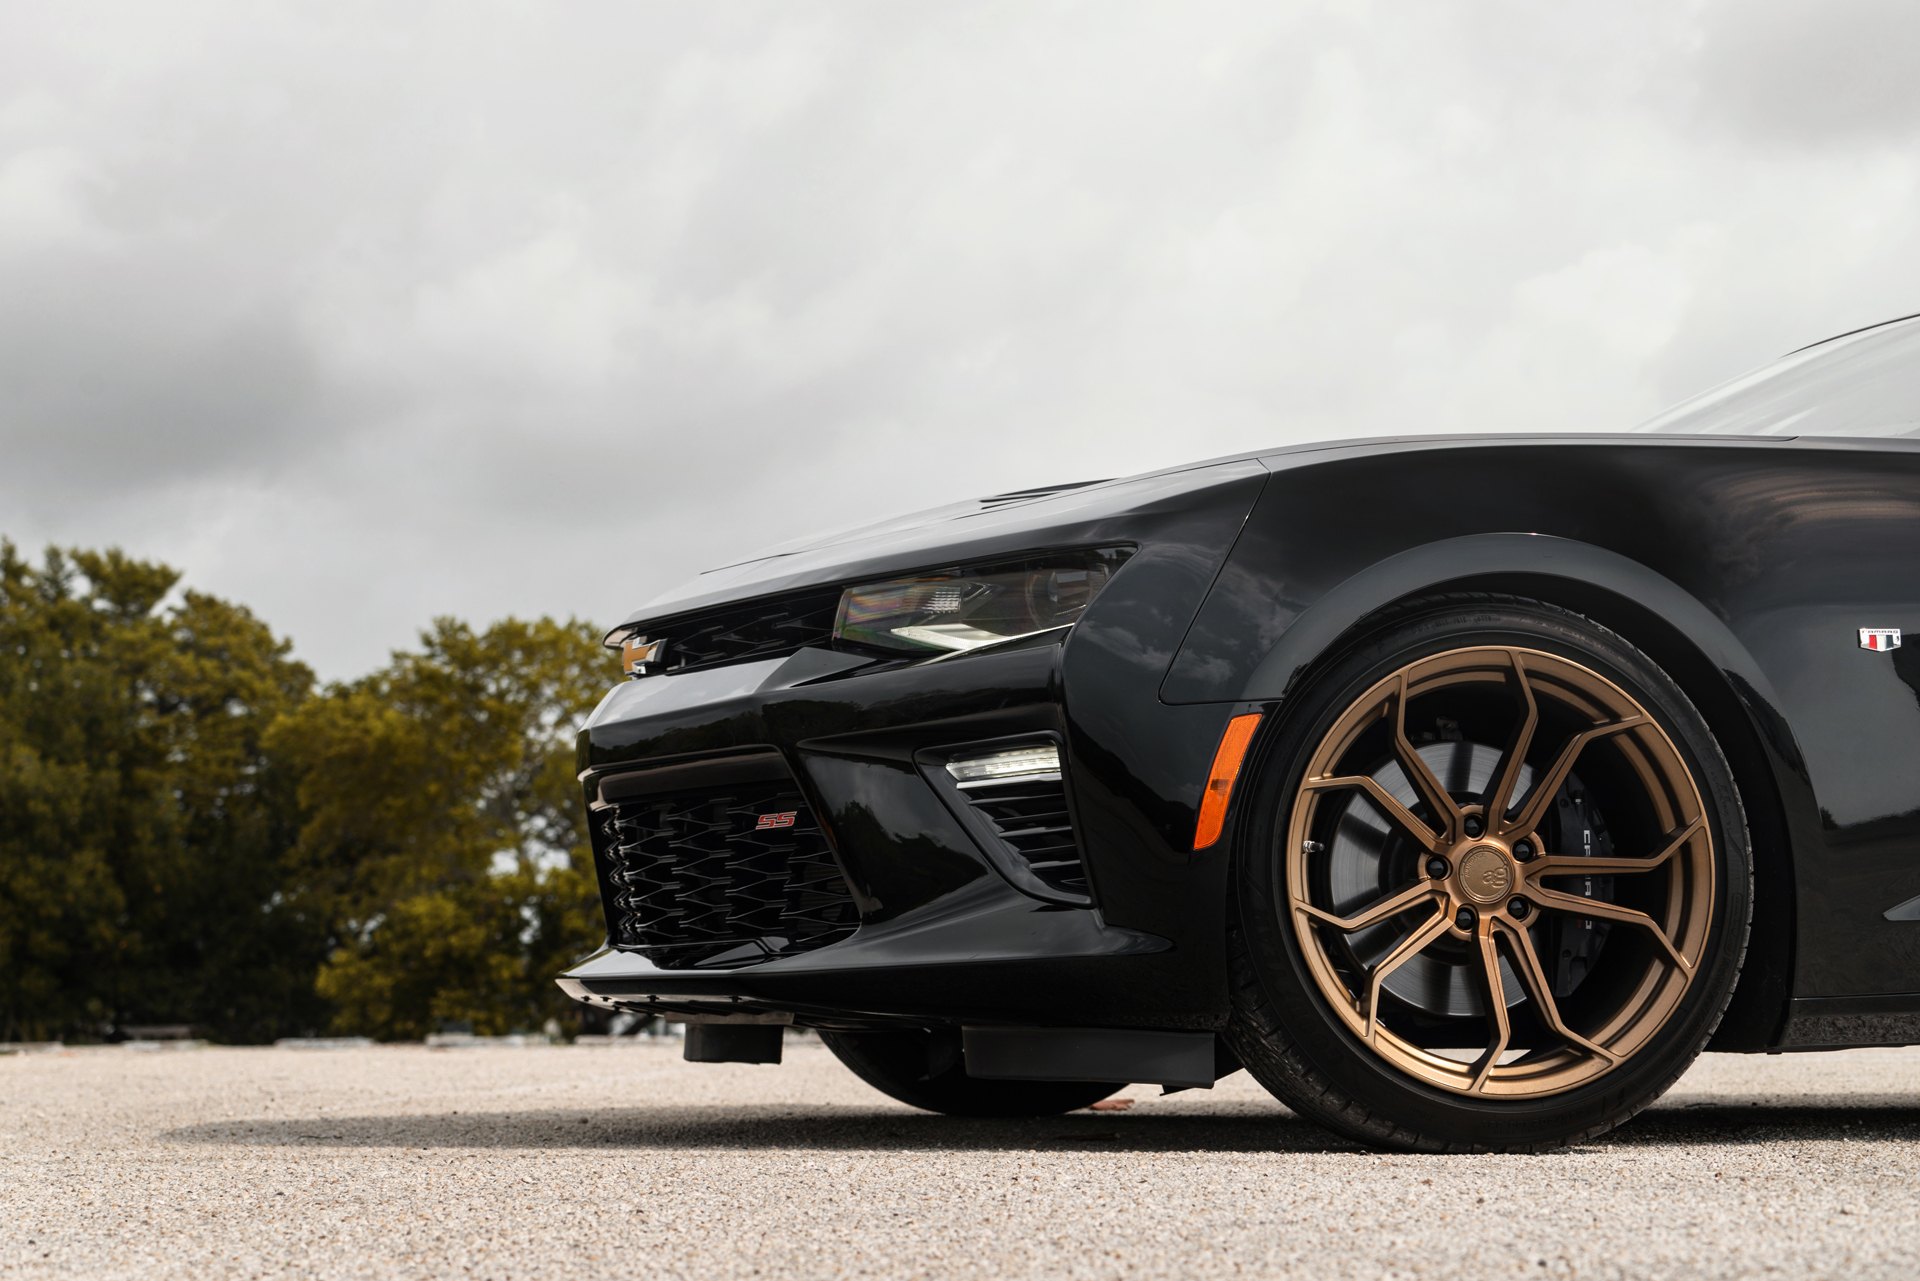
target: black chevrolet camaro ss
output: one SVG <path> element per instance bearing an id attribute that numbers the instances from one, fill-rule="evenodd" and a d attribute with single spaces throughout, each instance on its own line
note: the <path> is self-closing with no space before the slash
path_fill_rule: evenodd
<path id="1" fill-rule="evenodd" d="M 1702 1050 L 1766 1052 L 1920 1042 L 1920 654 L 1899 643 L 1920 621 L 1920 439 L 1920 339 L 1912 318 L 1816 344 L 1623 435 L 1411 438 L 1310 445 L 1114 480 L 1002 494 L 850 532 L 714 571 L 614 629 L 627 671 L 579 735 L 580 768 L 610 939 L 561 980 L 580 1001 L 686 1021 L 690 1060 L 777 1063 L 786 1026 L 810 1027 L 861 1078 L 905 1103 L 958 1115 L 1041 1115 L 1087 1106 L 1128 1082 L 1202 1088 L 1243 1067 L 1293 1110 L 1366 1144 L 1413 1150 L 1529 1150 L 1603 1133 L 1655 1099 Z"/>

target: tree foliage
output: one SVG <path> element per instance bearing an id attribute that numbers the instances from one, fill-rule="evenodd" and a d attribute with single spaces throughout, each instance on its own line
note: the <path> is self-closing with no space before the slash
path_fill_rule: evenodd
<path id="1" fill-rule="evenodd" d="M 287 644 L 241 606 L 180 587 L 176 571 L 114 552 L 49 551 L 37 565 L 0 541 L 0 1039 L 101 1035 L 138 1023 L 186 1023 L 217 1039 L 256 1040 L 332 1027 L 386 1037 L 411 1037 L 453 1023 L 493 1032 L 529 1028 L 572 1010 L 551 979 L 603 935 L 573 764 L 573 731 L 605 688 L 608 670 L 594 630 L 579 622 L 505 620 L 480 631 L 446 618 L 431 625 L 417 648 L 362 679 L 320 690 Z"/>
<path id="2" fill-rule="evenodd" d="M 310 700 L 274 727 L 270 746 L 298 776 L 303 823 L 294 855 L 300 882 L 312 908 L 335 923 L 336 943 L 319 972 L 318 989 L 334 1006 L 336 1027 L 386 1037 L 412 1037 L 453 1022 L 491 1033 L 534 1026 L 571 1008 L 551 981 L 559 968 L 604 936 L 574 766 L 573 731 L 605 689 L 607 669 L 593 629 L 577 622 L 507 620 L 481 630 L 444 618 L 424 634 L 419 651 L 398 654 L 387 668 Z"/>
<path id="3" fill-rule="evenodd" d="M 81 1033 L 127 1024 L 192 1021 L 217 1034 L 246 1040 L 317 1009 L 306 962 L 316 936 L 280 893 L 293 832 L 291 780 L 263 748 L 268 725 L 308 696 L 312 674 L 290 656 L 289 646 L 243 608 L 197 592 L 178 592 L 175 571 L 115 553 L 49 551 L 37 567 L 0 541 L 0 986 L 0 1038 Z"/>

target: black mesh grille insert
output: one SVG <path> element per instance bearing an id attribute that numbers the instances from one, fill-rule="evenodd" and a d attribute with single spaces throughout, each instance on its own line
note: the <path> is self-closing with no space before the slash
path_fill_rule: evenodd
<path id="1" fill-rule="evenodd" d="M 1076 895 L 1088 895 L 1088 884 L 1070 817 L 1064 784 L 1058 773 L 1005 780 L 971 782 L 958 785 L 969 805 L 982 816 L 1005 844 L 1015 851 L 1042 882 L 1057 890 Z"/>
<path id="2" fill-rule="evenodd" d="M 751 783 L 628 800 L 598 810 L 596 817 L 602 895 L 613 945 L 643 954 L 663 966 L 692 966 L 710 962 L 744 963 L 820 947 L 850 935 L 858 923 L 856 906 L 812 812 L 791 782 Z"/>
<path id="3" fill-rule="evenodd" d="M 753 603 L 665 622 L 641 629 L 649 639 L 663 639 L 668 643 L 660 671 L 673 672 L 783 656 L 809 646 L 830 645 L 841 595 L 838 587 L 828 591 Z"/>

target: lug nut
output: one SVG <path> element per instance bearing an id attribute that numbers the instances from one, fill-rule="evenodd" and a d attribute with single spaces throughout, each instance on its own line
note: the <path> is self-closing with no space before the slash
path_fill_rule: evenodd
<path id="1" fill-rule="evenodd" d="M 1463 906 L 1458 911 L 1455 918 L 1455 924 L 1461 931 L 1469 931 L 1473 929 L 1476 920 L 1476 916 L 1472 908 Z"/>
<path id="2" fill-rule="evenodd" d="M 1531 908 L 1527 900 L 1520 898 L 1515 898 L 1508 903 L 1507 910 L 1508 914 L 1515 919 L 1524 919 L 1529 915 Z"/>
<path id="3" fill-rule="evenodd" d="M 1450 872 L 1449 864 L 1443 858 L 1433 857 L 1426 862 L 1426 872 L 1431 879 L 1444 879 Z"/>
<path id="4" fill-rule="evenodd" d="M 1465 818 L 1463 824 L 1467 837 L 1478 838 L 1484 831 L 1484 825 L 1480 817 L 1470 815 Z"/>
<path id="5" fill-rule="evenodd" d="M 1522 861 L 1531 860 L 1535 854 L 1535 848 L 1532 842 L 1527 840 L 1521 840 L 1513 845 L 1513 853 L 1516 859 Z"/>

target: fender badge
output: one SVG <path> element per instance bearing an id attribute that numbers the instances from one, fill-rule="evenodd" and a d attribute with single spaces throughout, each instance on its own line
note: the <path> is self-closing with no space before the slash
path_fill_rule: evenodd
<path id="1" fill-rule="evenodd" d="M 1900 648 L 1902 643 L 1902 634 L 1900 629 L 1875 628 L 1860 628 L 1859 633 L 1859 644 L 1861 648 L 1873 651 L 1888 651 Z"/>

